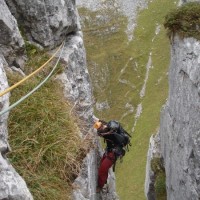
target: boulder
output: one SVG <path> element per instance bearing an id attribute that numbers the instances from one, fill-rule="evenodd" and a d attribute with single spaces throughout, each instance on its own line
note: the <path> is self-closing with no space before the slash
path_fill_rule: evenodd
<path id="1" fill-rule="evenodd" d="M 6 4 L 4 0 L 0 0 L 0 36 L 1 34 L 0 41 L 0 54 L 2 54 L 5 58 L 9 66 L 14 66 L 18 68 L 23 68 L 24 63 L 26 59 L 25 54 L 24 40 L 23 39 L 18 28 L 18 26 L 17 22 L 11 13 Z"/>
<path id="2" fill-rule="evenodd" d="M 25 0 L 27 1 L 21 0 L 6 0 L 7 3 L 12 13 L 17 20 L 23 32 L 27 38 L 27 40 L 34 42 L 41 45 L 43 47 L 47 47 L 52 49 L 54 48 L 63 41 L 67 34 L 77 31 L 79 27 L 77 10 L 75 5 L 75 1 L 61 0 L 53 1 L 55 0 Z"/>

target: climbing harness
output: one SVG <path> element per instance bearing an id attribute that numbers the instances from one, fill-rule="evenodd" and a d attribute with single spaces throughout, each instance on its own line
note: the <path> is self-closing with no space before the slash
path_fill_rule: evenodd
<path id="1" fill-rule="evenodd" d="M 60 54 L 56 63 L 52 70 L 46 78 L 32 90 L 16 102 L 7 108 L 0 112 L 0 115 L 2 115 L 9 111 L 23 101 L 37 90 L 48 80 L 55 70 L 56 69 L 61 57 L 64 47 L 65 42 L 63 42 L 59 49 L 62 47 Z"/>

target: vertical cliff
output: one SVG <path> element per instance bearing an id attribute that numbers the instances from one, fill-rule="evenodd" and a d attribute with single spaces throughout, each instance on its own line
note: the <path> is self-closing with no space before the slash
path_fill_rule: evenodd
<path id="1" fill-rule="evenodd" d="M 64 90 L 64 96 L 72 102 L 73 102 L 74 107 L 73 108 L 77 111 L 79 116 L 89 123 L 91 119 L 93 114 L 92 103 L 92 96 L 91 85 L 88 71 L 86 63 L 86 54 L 85 50 L 81 31 L 77 32 L 73 34 L 72 34 L 67 37 L 66 42 L 62 56 L 62 60 L 66 67 L 65 68 L 64 72 L 60 75 L 59 74 L 58 78 L 61 82 L 63 84 Z M 86 134 L 88 130 L 86 128 Z"/>
<path id="2" fill-rule="evenodd" d="M 200 178 L 199 174 L 200 170 L 200 166 L 199 162 L 200 156 L 200 145 L 199 141 L 200 135 L 200 89 L 200 42 L 193 38 L 180 39 L 177 35 L 172 41 L 171 56 L 171 63 L 169 77 L 169 85 L 170 87 L 168 100 L 162 111 L 161 116 L 160 129 L 158 137 L 160 137 L 158 143 L 161 148 L 156 150 L 157 158 L 163 158 L 166 175 L 166 181 L 167 199 L 180 199 L 187 200 L 191 199 L 198 200 L 200 196 L 200 189 L 199 184 Z M 152 194 L 149 190 L 151 186 L 152 177 L 153 177 L 153 186 L 155 182 L 155 173 L 150 166 L 148 163 L 147 171 L 153 176 L 148 175 L 146 179 L 146 190 L 147 196 L 151 196 Z M 149 153 L 151 162 L 155 157 L 153 154 Z M 156 199 L 150 197 L 147 199 Z M 151 171 L 149 172 L 149 166 Z M 151 153 L 151 148 L 149 150 Z"/>
<path id="3" fill-rule="evenodd" d="M 12 13 L 15 17 L 17 19 L 18 23 L 24 34 L 28 40 L 39 44 L 44 47 L 54 48 L 60 43 L 61 43 L 68 33 L 74 32 L 79 29 L 77 27 L 78 19 L 77 21 L 78 16 L 76 11 L 75 2 L 74 0 L 66 1 L 68 0 L 51 1 L 53 0 L 40 0 L 32 1 L 30 0 L 26 1 L 6 0 L 6 4 L 7 3 Z"/>
<path id="4" fill-rule="evenodd" d="M 156 190 L 155 186 L 158 171 L 154 169 L 155 160 L 158 160 L 157 165 L 161 166 L 160 171 L 166 175 L 166 191 L 167 199 L 182 200 L 198 200 L 200 197 L 200 140 L 200 90 L 200 41 L 192 37 L 187 37 L 187 34 L 195 34 L 195 37 L 198 37 L 198 26 L 193 26 L 193 21 L 190 21 L 192 31 L 189 33 L 189 29 L 185 28 L 186 32 L 181 29 L 182 33 L 182 37 L 177 34 L 171 36 L 171 60 L 169 74 L 169 95 L 166 103 L 161 112 L 160 129 L 154 140 L 151 139 L 148 155 L 146 180 L 145 191 L 148 200 L 152 200 L 156 199 Z"/>
<path id="5" fill-rule="evenodd" d="M 192 38 L 189 38 L 181 40 L 178 36 L 173 39 L 171 56 L 172 54 L 169 80 L 170 88 L 168 101 L 163 110 L 161 116 L 160 132 L 161 142 L 161 149 L 164 160 L 166 173 L 167 193 L 168 199 L 199 199 L 200 195 L 200 189 L 199 185 L 200 177 L 199 175 L 200 169 L 199 161 L 200 157 L 200 145 L 199 141 L 200 135 L 200 91 L 200 42 Z"/>

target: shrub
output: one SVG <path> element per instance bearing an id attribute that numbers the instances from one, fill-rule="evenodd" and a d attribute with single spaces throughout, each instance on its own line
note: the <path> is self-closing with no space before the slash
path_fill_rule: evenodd
<path id="1" fill-rule="evenodd" d="M 198 2 L 191 2 L 189 3 L 183 4 L 182 6 L 177 8 L 166 15 L 165 19 L 164 26 L 167 30 L 169 36 L 173 35 L 176 33 L 183 37 L 193 37 L 197 39 L 200 39 L 200 3 Z"/>

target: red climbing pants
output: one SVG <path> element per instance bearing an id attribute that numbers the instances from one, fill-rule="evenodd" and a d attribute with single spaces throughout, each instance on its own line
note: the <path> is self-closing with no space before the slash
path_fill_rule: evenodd
<path id="1" fill-rule="evenodd" d="M 109 168 L 114 164 L 115 160 L 115 156 L 114 152 L 107 152 L 106 154 L 105 152 L 100 162 L 100 166 L 98 172 L 98 187 L 103 188 L 103 187 L 106 182 L 107 181 Z"/>

